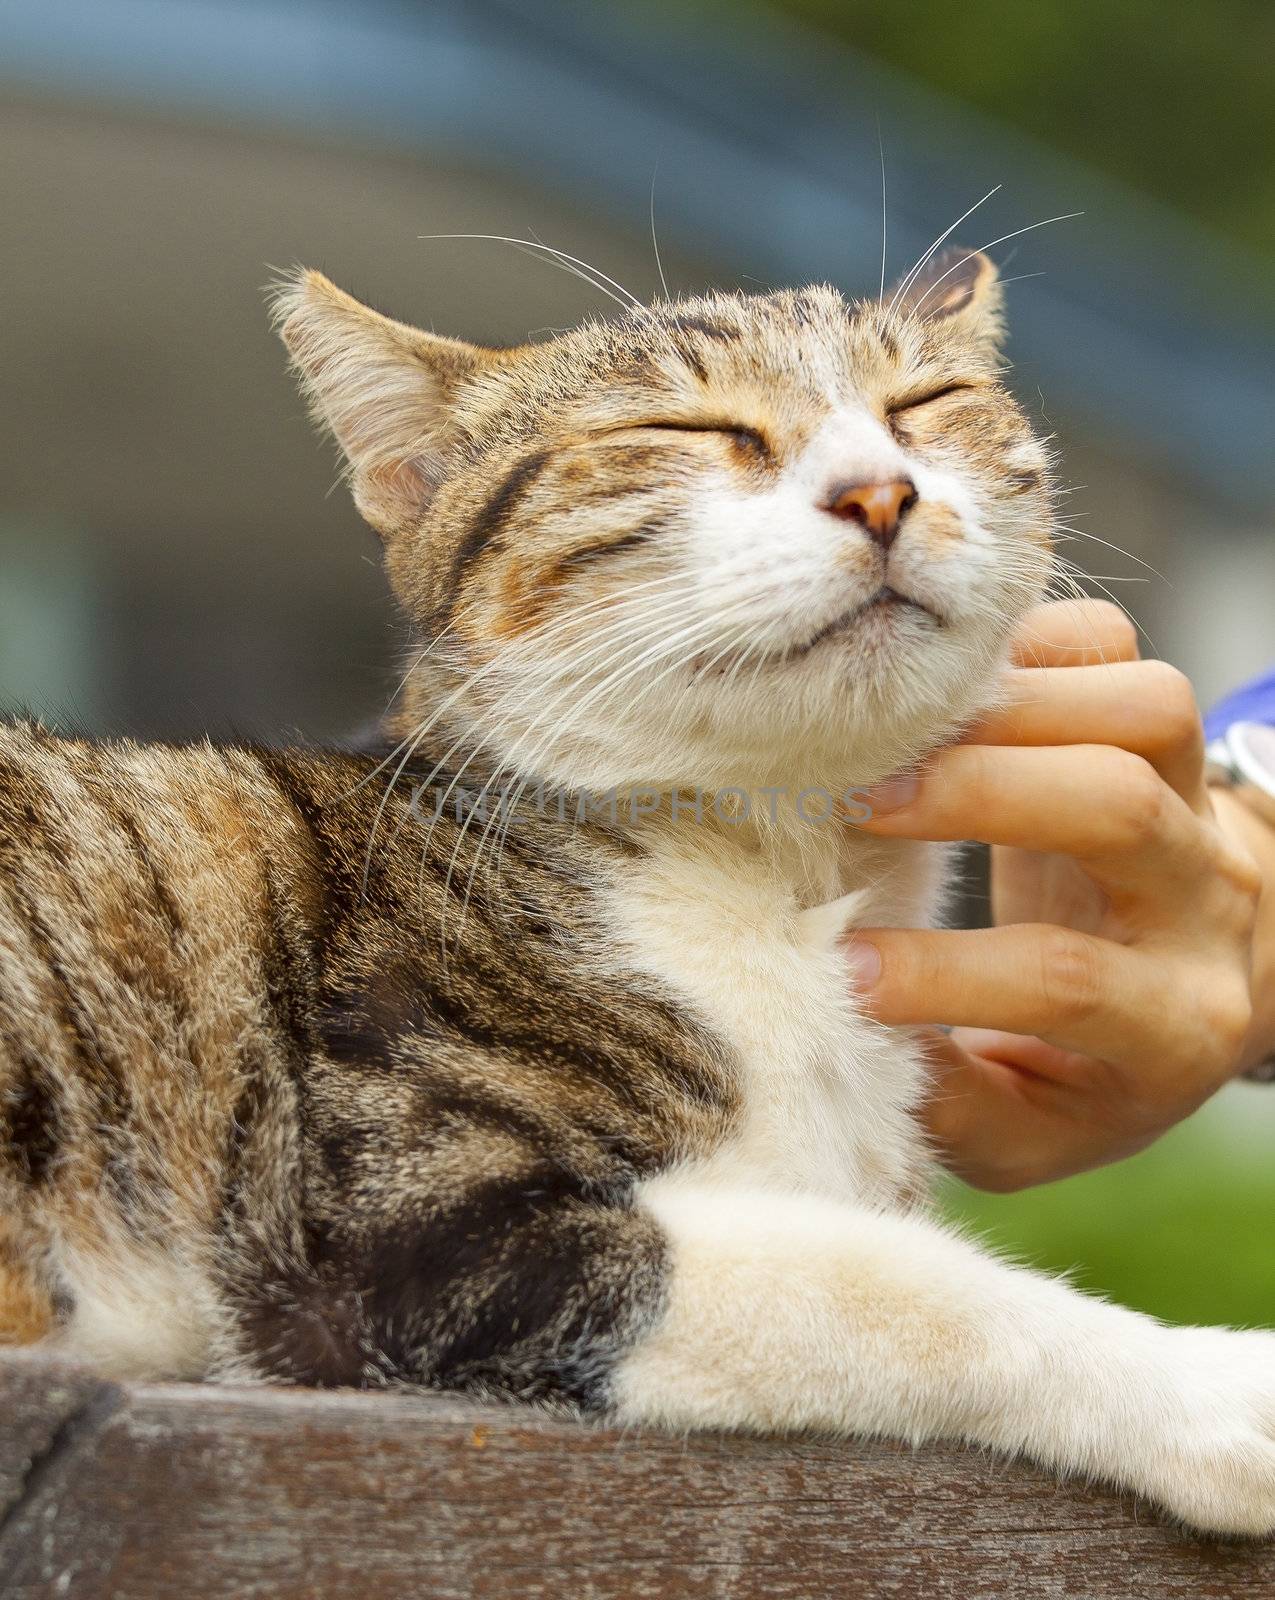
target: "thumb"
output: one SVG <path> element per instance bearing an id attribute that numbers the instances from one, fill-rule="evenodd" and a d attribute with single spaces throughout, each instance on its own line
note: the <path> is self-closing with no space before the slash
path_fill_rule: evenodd
<path id="1" fill-rule="evenodd" d="M 924 1043 L 931 1074 L 931 1087 L 920 1114 L 941 1162 L 955 1175 L 975 1187 L 994 1192 L 1011 1192 L 1043 1180 L 1044 1171 L 1036 1168 L 1034 1141 L 1042 1132 L 1039 1109 L 1032 1099 L 1033 1080 L 1010 1061 L 980 1054 L 968 1048 L 960 1033 L 948 1033 L 935 1027 L 917 1030 Z"/>

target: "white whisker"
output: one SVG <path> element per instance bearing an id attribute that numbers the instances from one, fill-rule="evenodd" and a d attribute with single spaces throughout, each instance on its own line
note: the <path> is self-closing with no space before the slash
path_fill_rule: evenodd
<path id="1" fill-rule="evenodd" d="M 671 296 L 662 264 L 657 235 L 655 219 L 655 189 L 658 164 L 657 160 L 651 183 L 649 208 L 651 237 L 654 255 L 664 300 L 670 300 Z"/>
<path id="2" fill-rule="evenodd" d="M 537 240 L 486 234 L 455 233 L 418 236 L 419 241 L 468 240 L 481 240 L 489 242 L 502 242 L 556 258 L 562 265 L 576 268 L 576 275 L 589 274 L 585 279 L 627 310 L 641 307 L 642 302 L 621 284 L 590 264 L 568 253 Z"/>
<path id="3" fill-rule="evenodd" d="M 1060 214 L 1023 227 L 985 242 L 953 264 L 930 285 L 909 314 L 917 318 L 926 300 L 953 272 L 957 271 L 976 254 L 1024 234 L 1064 220 L 1071 220 L 1084 215 L 1080 210 L 1074 213 Z"/>
<path id="4" fill-rule="evenodd" d="M 888 309 L 890 314 L 894 314 L 901 300 L 905 295 L 913 282 L 933 255 L 958 227 L 1001 188 L 1002 184 L 997 184 L 955 221 L 951 226 L 938 236 L 913 267 L 899 283 Z"/>
<path id="5" fill-rule="evenodd" d="M 560 634 L 596 605 L 614 604 L 614 595 L 608 595 L 600 600 L 578 608 L 545 628 L 501 652 L 464 680 L 434 711 L 428 720 L 396 745 L 393 751 L 351 788 L 352 793 L 389 765 L 400 750 L 407 748 L 387 785 L 375 815 L 364 861 L 362 889 L 366 892 L 377 833 L 391 794 L 411 758 L 428 732 L 445 712 L 467 694 L 478 681 L 507 663 L 506 657 L 520 650 L 531 652 L 546 640 Z M 681 576 L 670 574 L 642 585 L 633 585 L 633 589 L 653 587 Z"/>
<path id="6" fill-rule="evenodd" d="M 586 696 L 572 707 L 573 714 L 564 726 L 554 728 L 550 737 L 562 743 L 579 723 L 590 704 L 667 655 L 688 636 L 702 630 L 706 619 L 701 618 L 686 628 L 679 628 L 648 645 L 634 662 L 623 662 Z M 518 746 L 525 743 L 537 726 L 547 715 L 551 717 L 562 699 L 560 695 L 520 737 L 501 766 L 514 766 Z M 472 808 L 462 826 L 453 849 L 444 883 L 444 921 L 447 894 L 458 853 L 473 815 Z M 489 818 L 480 840 L 467 882 L 464 906 L 467 910 L 475 870 L 491 825 Z M 536 760 L 549 743 L 543 739 L 536 753 Z M 647 689 L 651 688 L 667 674 L 661 674 Z M 528 779 L 523 779 L 518 794 L 524 790 Z M 680 660 L 674 662 L 669 672 L 682 664 Z M 534 764 L 528 763 L 530 770 L 534 774 Z M 464 909 L 461 924 L 463 929 Z"/>
<path id="7" fill-rule="evenodd" d="M 887 201 L 886 168 L 881 126 L 879 117 L 877 118 L 877 134 L 880 166 L 882 223 L 882 232 L 879 297 L 883 301 L 887 267 Z"/>
<path id="8" fill-rule="evenodd" d="M 569 664 L 578 670 L 581 665 L 613 650 L 616 634 L 621 637 L 636 626 L 644 626 L 668 613 L 677 613 L 685 606 L 686 592 L 679 592 L 669 596 L 661 596 L 657 604 L 644 610 L 635 617 L 623 616 L 615 618 L 599 632 L 589 636 L 589 650 L 572 658 Z M 495 735 L 489 735 L 476 745 L 454 776 L 439 805 L 445 806 L 460 778 Z M 427 786 L 468 738 L 470 734 L 466 733 L 459 736 L 437 762 L 422 783 Z M 495 665 L 507 665 L 506 655 L 512 652 L 503 652 L 483 669 L 483 673 Z M 491 718 L 502 709 L 504 702 L 500 696 L 486 713 Z M 460 694 L 472 687 L 482 673 L 476 673 L 461 686 Z M 574 679 L 563 692 L 572 693 L 578 687 L 579 679 Z M 429 720 L 432 727 L 438 720 L 437 714 Z"/>
<path id="9" fill-rule="evenodd" d="M 1128 550 L 1095 534 L 1080 530 L 1069 524 L 1058 524 L 1055 536 L 1061 534 L 1095 542 L 1145 568 L 1155 577 L 1172 587 L 1171 581 L 1149 563 Z"/>

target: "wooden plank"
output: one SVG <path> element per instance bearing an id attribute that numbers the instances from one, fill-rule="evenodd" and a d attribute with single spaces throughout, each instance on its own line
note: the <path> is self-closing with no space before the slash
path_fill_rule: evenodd
<path id="1" fill-rule="evenodd" d="M 1128 1500 L 955 1448 L 698 1436 L 687 1439 L 579 1426 L 518 1408 L 484 1407 L 438 1397 L 98 1383 L 33 1357 L 0 1360 L 0 1481 L 18 1485 L 0 1529 L 0 1594 L 7 1600 L 185 1600 L 390 1600 L 419 1595 L 434 1600 L 762 1600 L 950 1597 L 954 1600 L 1275 1596 L 1275 1546 L 1201 1543 L 1165 1526 Z"/>
<path id="2" fill-rule="evenodd" d="M 0 1353 L 0 1552 L 4 1551 L 3 1532 L 24 1497 L 30 1496 L 53 1463 L 73 1455 L 81 1442 L 123 1397 L 118 1389 L 80 1369 L 19 1353 Z"/>

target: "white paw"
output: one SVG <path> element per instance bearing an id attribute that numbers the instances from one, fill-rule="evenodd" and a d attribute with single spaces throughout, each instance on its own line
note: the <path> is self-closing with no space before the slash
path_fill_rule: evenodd
<path id="1" fill-rule="evenodd" d="M 1165 1329 L 1169 1361 L 1155 1375 L 1154 1417 L 1142 1440 L 1130 1438 L 1139 1465 L 1130 1475 L 1133 1486 L 1156 1499 L 1190 1526 L 1212 1533 L 1251 1536 L 1275 1536 L 1275 1333 L 1190 1329 Z"/>

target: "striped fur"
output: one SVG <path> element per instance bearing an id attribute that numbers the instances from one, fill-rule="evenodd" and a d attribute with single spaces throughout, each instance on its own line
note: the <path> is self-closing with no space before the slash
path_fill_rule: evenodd
<path id="1" fill-rule="evenodd" d="M 995 701 L 1009 634 L 1051 578 L 1049 458 L 1000 380 L 1001 303 L 990 262 L 956 252 L 929 260 L 888 303 L 848 303 L 828 288 L 642 306 L 540 345 L 487 351 L 382 318 L 311 272 L 280 287 L 279 326 L 315 415 L 335 436 L 417 642 L 376 752 L 89 744 L 26 722 L 0 727 L 0 1339 L 47 1342 L 113 1373 L 462 1389 L 597 1411 L 634 1423 L 960 1437 L 1137 1488 L 1196 1526 L 1248 1533 L 1275 1528 L 1275 1345 L 1269 1335 L 1167 1329 L 992 1258 L 924 1217 L 931 1162 L 916 1116 L 928 1083 L 918 1042 L 864 1018 L 846 982 L 837 942 L 857 925 L 920 925 L 937 918 L 947 871 L 942 851 L 845 827 L 847 793 L 914 763 Z M 857 485 L 890 481 L 905 507 L 889 541 L 841 514 Z M 824 826 L 802 814 L 809 793 L 827 797 Z"/>
<path id="2" fill-rule="evenodd" d="M 634 1183 L 721 1134 L 735 1095 L 713 1044 L 666 1000 L 601 969 L 586 952 L 596 930 L 587 884 L 615 870 L 620 853 L 600 838 L 564 851 L 558 829 L 531 816 L 506 845 L 519 877 L 519 913 L 477 891 L 450 937 L 444 970 L 438 939 L 442 903 L 460 899 L 475 845 L 453 818 L 427 828 L 396 793 L 364 889 L 363 853 L 380 797 L 369 758 L 299 752 L 87 745 L 23 724 L 0 730 L 0 809 L 5 865 L 0 913 L 3 1116 L 0 1204 L 29 1275 L 7 1315 L 26 1334 L 39 1296 L 54 1338 L 113 1369 L 194 1375 L 211 1369 L 344 1384 L 393 1379 L 587 1396 L 605 1368 L 604 1352 L 658 1290 L 660 1240 L 631 1207 Z"/>

